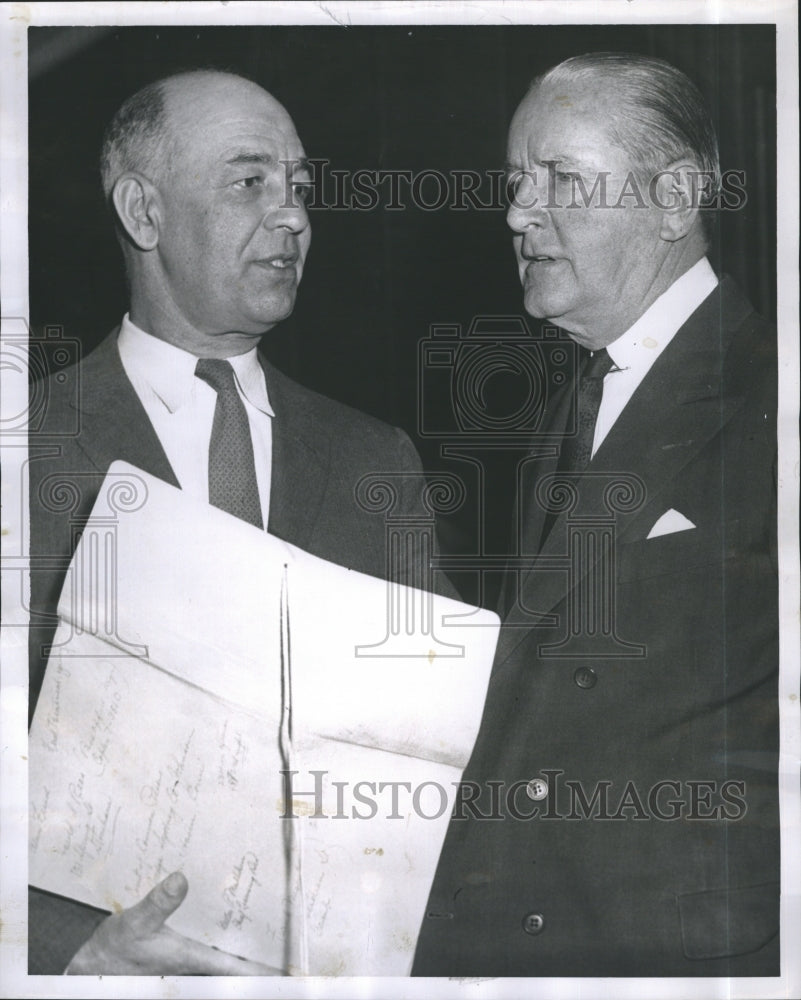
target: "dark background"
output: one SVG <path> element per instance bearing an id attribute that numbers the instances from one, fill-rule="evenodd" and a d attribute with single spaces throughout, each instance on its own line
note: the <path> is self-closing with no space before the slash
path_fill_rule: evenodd
<path id="1" fill-rule="evenodd" d="M 496 170 L 503 167 L 508 121 L 533 76 L 567 56 L 594 50 L 628 50 L 664 57 L 692 77 L 706 96 L 718 128 L 722 168 L 746 171 L 747 204 L 740 210 L 721 213 L 710 257 L 715 268 L 734 275 L 760 312 L 775 319 L 775 28 L 771 25 L 688 26 L 298 27 L 163 28 L 29 28 L 30 314 L 34 335 L 55 324 L 89 350 L 119 321 L 127 306 L 121 259 L 100 193 L 97 159 L 103 128 L 121 102 L 141 86 L 175 70 L 203 65 L 231 69 L 255 79 L 287 106 L 309 157 L 329 158 L 331 169 Z M 312 247 L 294 315 L 265 337 L 267 352 L 278 366 L 302 383 L 407 429 L 419 446 L 427 468 L 445 467 L 437 440 L 418 437 L 417 345 L 435 322 L 468 325 L 474 316 L 522 314 L 522 300 L 503 210 L 388 210 L 382 205 L 371 211 L 312 210 Z M 502 520 L 507 491 L 499 488 L 494 518 Z M 471 548 L 471 542 L 452 538 L 455 547 Z M 462 514 L 471 522 L 475 511 L 469 503 Z"/>

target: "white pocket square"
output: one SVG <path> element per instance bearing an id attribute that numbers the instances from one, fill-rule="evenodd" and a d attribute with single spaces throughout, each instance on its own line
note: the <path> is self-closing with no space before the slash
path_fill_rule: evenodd
<path id="1" fill-rule="evenodd" d="M 695 524 L 677 510 L 673 509 L 668 509 L 657 521 L 651 529 L 646 539 L 650 539 L 667 534 L 684 531 L 696 528 Z"/>

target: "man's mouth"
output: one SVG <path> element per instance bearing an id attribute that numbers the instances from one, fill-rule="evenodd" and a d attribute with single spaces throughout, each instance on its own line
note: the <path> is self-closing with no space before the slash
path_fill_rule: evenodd
<path id="1" fill-rule="evenodd" d="M 290 254 L 280 254 L 269 257 L 256 260 L 255 263 L 263 267 L 269 267 L 281 270 L 291 268 L 295 265 L 298 260 L 298 254 L 288 253 Z"/>
<path id="2" fill-rule="evenodd" d="M 555 258 L 545 255 L 534 255 L 527 258 L 530 262 L 536 263 L 553 262 Z"/>

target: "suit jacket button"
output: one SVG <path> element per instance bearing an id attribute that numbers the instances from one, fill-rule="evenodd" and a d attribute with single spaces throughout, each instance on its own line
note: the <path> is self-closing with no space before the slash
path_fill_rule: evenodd
<path id="1" fill-rule="evenodd" d="M 574 674 L 574 683 L 579 687 L 585 689 L 589 689 L 595 686 L 598 678 L 596 672 L 590 667 L 579 667 Z"/>
<path id="2" fill-rule="evenodd" d="M 525 932 L 530 935 L 535 936 L 541 933 L 544 928 L 544 919 L 541 913 L 532 912 L 528 914 L 523 918 L 522 925 Z"/>
<path id="3" fill-rule="evenodd" d="M 546 780 L 542 778 L 533 778 L 526 784 L 526 793 L 533 801 L 540 801 L 546 798 L 548 794 L 548 785 Z"/>

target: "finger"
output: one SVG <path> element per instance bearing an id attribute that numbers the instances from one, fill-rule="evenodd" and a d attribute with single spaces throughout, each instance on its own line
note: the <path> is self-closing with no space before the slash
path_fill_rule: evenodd
<path id="1" fill-rule="evenodd" d="M 188 891 L 188 883 L 182 872 L 174 872 L 152 889 L 140 902 L 119 914 L 134 935 L 143 936 L 154 933 L 160 929 L 164 923 L 183 901 Z"/>
<path id="2" fill-rule="evenodd" d="M 165 960 L 169 955 L 170 961 L 179 967 L 182 974 L 232 976 L 284 976 L 282 971 L 273 967 L 245 959 L 185 937 L 166 927 L 158 942 L 159 951 L 163 951 Z"/>
<path id="3" fill-rule="evenodd" d="M 99 927 L 93 936 L 75 955 L 64 972 L 68 975 L 162 975 L 249 976 L 283 976 L 280 970 L 255 962 L 242 959 L 185 937 L 165 927 L 153 935 L 133 941 L 127 935 L 119 936 L 119 917 L 112 917 Z"/>

